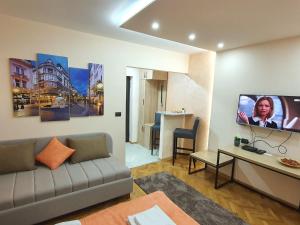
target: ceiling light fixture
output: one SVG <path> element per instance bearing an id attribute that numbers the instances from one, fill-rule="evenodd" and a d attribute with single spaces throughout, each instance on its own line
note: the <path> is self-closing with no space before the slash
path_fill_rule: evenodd
<path id="1" fill-rule="evenodd" d="M 221 49 L 224 47 L 224 43 L 223 42 L 219 42 L 217 46 L 220 50 Z"/>
<path id="2" fill-rule="evenodd" d="M 188 39 L 192 41 L 195 40 L 196 36 L 194 33 L 190 33 L 192 34 L 189 34 L 188 38 L 190 38 Z"/>
<path id="3" fill-rule="evenodd" d="M 151 25 L 153 30 L 158 30 L 160 26 L 161 25 L 157 22 L 153 22 L 152 25 Z"/>

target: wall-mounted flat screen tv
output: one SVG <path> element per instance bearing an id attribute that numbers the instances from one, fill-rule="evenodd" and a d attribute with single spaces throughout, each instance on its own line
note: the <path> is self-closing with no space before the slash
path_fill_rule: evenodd
<path id="1" fill-rule="evenodd" d="M 239 97 L 238 111 L 236 120 L 238 124 L 247 125 L 251 125 L 276 129 L 300 132 L 300 96 L 286 96 L 264 95 L 255 95 L 241 94 Z"/>

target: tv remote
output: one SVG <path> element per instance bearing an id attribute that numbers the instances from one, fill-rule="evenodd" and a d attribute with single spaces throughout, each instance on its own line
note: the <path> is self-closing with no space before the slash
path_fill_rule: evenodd
<path id="1" fill-rule="evenodd" d="M 247 145 L 245 145 L 241 147 L 243 148 L 241 149 L 252 152 L 259 154 L 263 154 L 267 151 L 263 150 Z"/>
<path id="2" fill-rule="evenodd" d="M 243 147 L 242 145 L 242 149 L 247 150 L 245 151 L 255 152 L 259 149 L 256 148 L 248 145 L 244 145 Z"/>
<path id="3" fill-rule="evenodd" d="M 259 149 L 254 153 L 261 154 L 263 154 L 267 152 L 264 150 Z"/>

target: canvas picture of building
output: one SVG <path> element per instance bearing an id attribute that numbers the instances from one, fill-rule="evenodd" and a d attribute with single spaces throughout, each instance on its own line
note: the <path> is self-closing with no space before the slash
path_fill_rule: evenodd
<path id="1" fill-rule="evenodd" d="M 72 117 L 76 117 L 89 116 L 89 71 L 88 69 L 76 68 L 71 68 L 70 66 L 69 71 L 71 84 L 70 103 L 70 116 Z"/>
<path id="2" fill-rule="evenodd" d="M 10 74 L 10 78 L 12 86 L 13 108 L 14 116 L 18 117 L 35 116 L 39 116 L 38 86 L 36 67 L 36 62 L 31 60 L 27 60 L 14 58 L 10 58 L 9 60 Z"/>
<path id="3" fill-rule="evenodd" d="M 103 115 L 104 113 L 104 95 L 103 70 L 103 66 L 104 65 L 100 64 L 89 63 L 89 93 L 90 97 L 89 106 L 89 114 L 90 116 Z"/>
<path id="4" fill-rule="evenodd" d="M 59 56 L 44 54 L 37 54 L 37 68 L 39 92 L 40 113 L 41 121 L 51 121 L 70 120 L 70 110 L 69 105 L 71 86 L 68 65 L 68 57 Z"/>

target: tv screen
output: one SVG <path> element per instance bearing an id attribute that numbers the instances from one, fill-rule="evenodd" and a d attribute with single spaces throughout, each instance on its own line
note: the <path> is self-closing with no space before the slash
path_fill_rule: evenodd
<path id="1" fill-rule="evenodd" d="M 239 102 L 237 116 L 236 120 L 238 124 L 259 126 L 260 127 L 264 127 L 282 130 L 286 130 L 291 131 L 300 132 L 300 96 L 283 96 L 267 95 L 269 96 L 261 95 L 253 95 L 241 94 L 239 97 Z"/>

